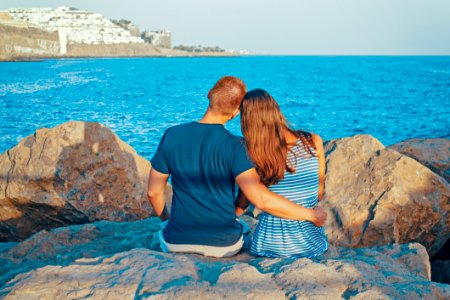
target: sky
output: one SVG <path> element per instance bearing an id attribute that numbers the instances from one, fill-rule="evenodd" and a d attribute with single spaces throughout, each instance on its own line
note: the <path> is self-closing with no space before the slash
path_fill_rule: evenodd
<path id="1" fill-rule="evenodd" d="M 312 55 L 450 55 L 450 0 L 263 0 L 228 0 L 224 1 L 206 0 L 121 0 L 0 0 L 0 10 L 15 7 L 48 7 L 69 6 L 100 13 L 107 17 L 115 19 L 129 19 L 142 30 L 169 29 L 172 33 L 173 45 L 189 45 L 218 46 L 226 49 L 245 50 L 260 54 Z"/>

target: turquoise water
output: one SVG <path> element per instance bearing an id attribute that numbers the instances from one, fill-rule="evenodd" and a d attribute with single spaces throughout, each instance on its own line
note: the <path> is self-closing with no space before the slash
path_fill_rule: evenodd
<path id="1" fill-rule="evenodd" d="M 201 117 L 207 105 L 206 93 L 222 75 L 233 75 L 241 77 L 250 89 L 259 87 L 265 89 L 276 98 L 287 118 L 294 127 L 316 132 L 326 140 L 364 133 L 373 135 L 386 145 L 417 137 L 441 137 L 450 138 L 450 57 L 237 57 L 233 58 L 148 58 L 48 60 L 37 62 L 0 63 L 0 110 L 2 117 L 0 127 L 0 152 L 7 150 L 40 127 L 51 127 L 69 120 L 97 121 L 108 126 L 146 158 L 150 159 L 164 130 L 169 126 L 197 119 Z M 239 123 L 238 118 L 226 126 L 235 134 L 240 134 Z"/>

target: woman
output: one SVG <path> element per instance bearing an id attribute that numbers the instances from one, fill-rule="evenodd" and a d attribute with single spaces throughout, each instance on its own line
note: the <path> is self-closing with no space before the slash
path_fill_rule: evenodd
<path id="1" fill-rule="evenodd" d="M 272 191 L 281 195 L 298 204 L 308 208 L 316 206 L 323 197 L 325 165 L 323 146 L 320 136 L 302 131 L 296 131 L 289 127 L 276 101 L 265 91 L 261 89 L 255 89 L 245 95 L 241 108 L 241 126 L 249 155 L 254 162 L 262 182 Z M 293 256 L 310 258 L 323 254 L 328 248 L 328 243 L 323 227 L 317 227 L 309 221 L 299 221 L 279 218 L 264 212 L 259 218 L 259 222 L 255 231 L 251 248 L 251 253 L 258 256 L 277 257 Z M 238 198 L 236 212 L 240 213 L 248 206 L 248 202 L 241 193 Z"/>

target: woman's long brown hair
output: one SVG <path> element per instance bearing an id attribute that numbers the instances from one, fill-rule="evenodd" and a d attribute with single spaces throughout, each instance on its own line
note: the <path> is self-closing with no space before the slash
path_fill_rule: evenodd
<path id="1" fill-rule="evenodd" d="M 261 89 L 254 89 L 246 94 L 241 106 L 241 126 L 242 132 L 245 138 L 247 149 L 250 157 L 256 165 L 257 170 L 263 183 L 267 186 L 277 183 L 280 179 L 284 178 L 285 170 L 294 174 L 295 170 L 287 161 L 288 147 L 285 135 L 286 131 L 289 131 L 300 139 L 306 151 L 315 157 L 315 155 L 310 148 L 315 148 L 311 133 L 303 131 L 295 131 L 289 126 L 276 101 L 265 91 Z"/>

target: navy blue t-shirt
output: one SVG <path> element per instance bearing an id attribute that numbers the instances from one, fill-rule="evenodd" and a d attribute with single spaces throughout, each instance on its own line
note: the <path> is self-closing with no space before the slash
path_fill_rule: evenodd
<path id="1" fill-rule="evenodd" d="M 169 221 L 163 232 L 166 242 L 174 244 L 191 244 L 217 246 L 228 246 L 237 242 L 241 234 L 241 226 L 236 219 L 234 202 L 235 194 L 235 178 L 241 173 L 254 167 L 252 162 L 247 155 L 242 139 L 233 135 L 220 124 L 207 124 L 196 122 L 192 122 L 171 127 L 165 132 L 151 161 L 152 167 L 160 173 L 170 174 L 173 188 L 172 206 Z"/>

